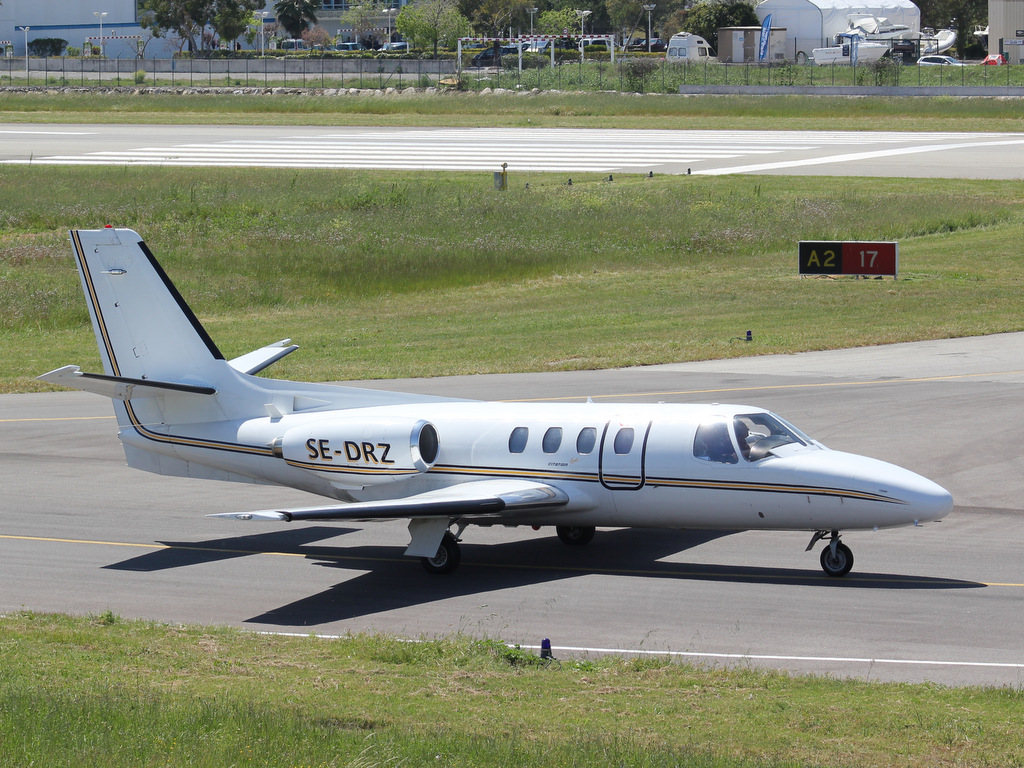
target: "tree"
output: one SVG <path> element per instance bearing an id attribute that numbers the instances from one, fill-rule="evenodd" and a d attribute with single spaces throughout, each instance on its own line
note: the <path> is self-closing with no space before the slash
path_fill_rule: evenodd
<path id="1" fill-rule="evenodd" d="M 189 50 L 197 50 L 204 26 L 211 25 L 222 40 L 233 41 L 244 32 L 253 12 L 263 7 L 263 0 L 142 0 L 139 4 L 139 24 L 155 37 L 163 37 L 170 32 L 176 33 L 187 45 Z"/>
<path id="2" fill-rule="evenodd" d="M 962 57 L 965 51 L 976 39 L 972 33 L 976 25 L 985 26 L 988 22 L 988 6 L 986 0 L 922 0 L 918 3 L 921 13 L 921 26 L 937 29 L 952 28 L 957 32 L 957 53 Z M 995 46 L 988 49 L 994 51 Z"/>
<path id="3" fill-rule="evenodd" d="M 312 25 L 317 23 L 316 9 L 319 4 L 310 0 L 279 0 L 274 5 L 277 21 L 288 33 L 293 38 L 300 38 L 305 31 Z"/>
<path id="4" fill-rule="evenodd" d="M 645 31 L 647 27 L 643 24 L 646 20 L 646 13 L 643 9 L 640 0 L 606 0 L 606 7 L 608 16 L 615 31 L 620 32 L 625 36 L 634 37 L 635 30 L 642 27 Z M 658 6 L 663 4 L 658 2 Z M 646 38 L 646 33 L 642 36 Z"/>
<path id="5" fill-rule="evenodd" d="M 68 44 L 67 40 L 60 38 L 36 38 L 28 43 L 28 51 L 30 55 L 41 57 L 56 57 L 60 56 Z"/>
<path id="6" fill-rule="evenodd" d="M 213 8 L 213 0 L 142 0 L 139 5 L 139 22 L 142 27 L 150 31 L 154 37 L 163 37 L 169 32 L 176 32 L 182 41 L 186 42 L 189 50 L 193 51 L 197 49 L 197 40 L 204 25 L 209 21 Z"/>
<path id="7" fill-rule="evenodd" d="M 323 49 L 327 48 L 331 41 L 331 36 L 326 30 L 318 26 L 303 32 L 302 38 L 309 48 L 313 49 L 318 46 Z"/>
<path id="8" fill-rule="evenodd" d="M 235 40 L 245 32 L 255 12 L 263 7 L 264 3 L 260 0 L 214 0 L 210 23 L 222 42 L 230 42 Z"/>
<path id="9" fill-rule="evenodd" d="M 541 13 L 537 25 L 538 31 L 542 34 L 560 35 L 564 33 L 573 34 L 579 25 L 579 18 L 573 9 L 568 8 L 560 10 L 552 10 Z"/>
<path id="10" fill-rule="evenodd" d="M 526 0 L 479 0 L 472 14 L 474 25 L 478 32 L 484 32 L 492 36 L 499 36 L 504 32 L 508 31 L 515 16 L 522 16 L 524 10 L 527 6 Z"/>
<path id="11" fill-rule="evenodd" d="M 349 6 L 349 10 L 341 14 L 340 20 L 342 24 L 351 27 L 355 41 L 362 42 L 369 32 L 375 28 L 375 23 L 382 10 L 377 2 L 367 3 Z"/>
<path id="12" fill-rule="evenodd" d="M 744 26 L 760 26 L 761 22 L 757 17 L 753 4 L 745 0 L 703 0 L 691 9 L 684 15 L 681 26 L 683 31 L 698 35 L 707 40 L 716 51 L 718 47 L 718 29 L 723 27 Z"/>
<path id="13" fill-rule="evenodd" d="M 403 7 L 396 20 L 396 28 L 411 45 L 424 48 L 431 47 L 436 58 L 439 45 L 454 45 L 459 37 L 469 36 L 472 30 L 470 23 L 457 9 L 456 0 L 417 0 Z"/>

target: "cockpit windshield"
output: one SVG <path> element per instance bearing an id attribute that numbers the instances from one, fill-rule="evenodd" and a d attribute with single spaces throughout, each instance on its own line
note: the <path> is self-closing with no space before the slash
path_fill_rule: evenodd
<path id="1" fill-rule="evenodd" d="M 724 418 L 703 423 L 697 429 L 694 444 L 694 456 L 703 460 L 722 463 L 737 464 L 741 455 L 745 461 L 754 462 L 765 458 L 775 449 L 788 444 L 810 445 L 812 441 L 797 429 L 773 414 L 765 412 L 738 414 L 730 420 Z"/>

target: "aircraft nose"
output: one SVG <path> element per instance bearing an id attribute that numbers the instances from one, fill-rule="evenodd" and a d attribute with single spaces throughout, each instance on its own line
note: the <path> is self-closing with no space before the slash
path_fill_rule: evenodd
<path id="1" fill-rule="evenodd" d="M 953 499 L 950 492 L 936 483 L 909 470 L 881 462 L 876 462 L 871 468 L 858 472 L 858 480 L 869 487 L 873 486 L 881 493 L 905 504 L 915 522 L 937 521 L 946 516 L 953 508 Z"/>

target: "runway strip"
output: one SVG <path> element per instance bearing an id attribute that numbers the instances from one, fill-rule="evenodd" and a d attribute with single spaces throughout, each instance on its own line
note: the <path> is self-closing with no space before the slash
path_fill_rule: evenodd
<path id="1" fill-rule="evenodd" d="M 902 158 L 908 160 L 923 153 L 944 152 L 943 170 L 953 177 L 961 175 L 953 161 L 968 152 L 995 152 L 1024 143 L 1022 134 L 813 131 L 741 131 L 509 128 L 365 129 L 211 126 L 186 130 L 172 126 L 132 126 L 132 133 L 122 136 L 123 126 L 97 126 L 91 131 L 57 131 L 50 128 L 3 129 L 10 134 L 37 136 L 40 142 L 24 143 L 25 149 L 0 149 L 0 163 L 12 164 L 353 169 L 493 171 L 506 164 L 511 172 L 610 173 L 647 172 L 707 175 L 767 172 L 824 165 L 862 169 L 863 175 L 893 175 L 877 170 Z M 905 164 L 894 170 L 897 175 L 914 175 Z M 204 140 L 182 141 L 182 135 L 201 134 Z M 71 141 L 75 136 L 90 136 L 89 141 Z M 961 165 L 976 166 L 976 162 L 960 159 Z M 883 161 L 870 168 L 869 161 Z"/>

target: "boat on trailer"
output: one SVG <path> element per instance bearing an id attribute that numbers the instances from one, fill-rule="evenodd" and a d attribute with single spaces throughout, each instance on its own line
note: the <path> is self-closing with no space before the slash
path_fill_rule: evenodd
<path id="1" fill-rule="evenodd" d="M 820 66 L 837 64 L 842 65 L 858 64 L 863 65 L 871 64 L 880 59 L 890 51 L 890 45 L 884 43 L 865 41 L 861 35 L 849 34 L 836 35 L 836 45 L 827 47 L 813 49 L 812 56 L 814 64 Z"/>

